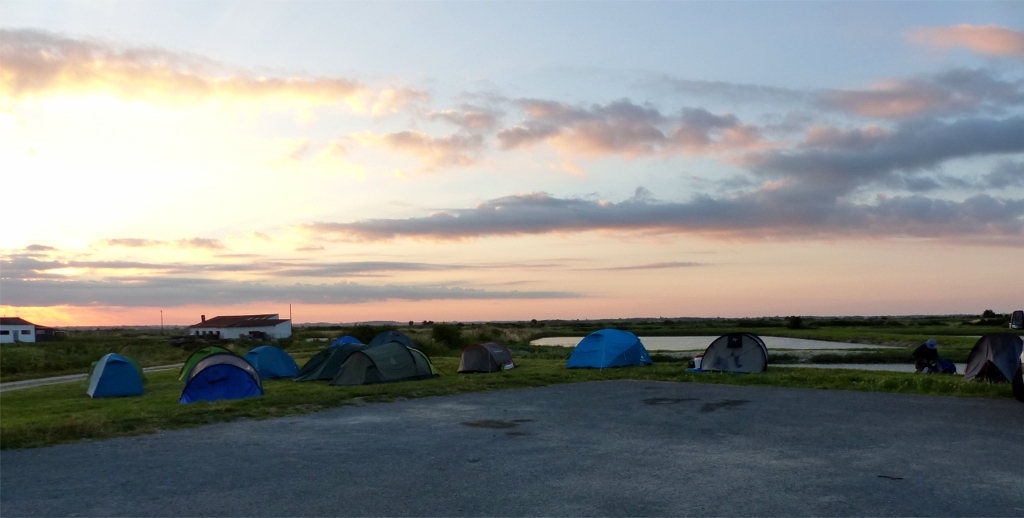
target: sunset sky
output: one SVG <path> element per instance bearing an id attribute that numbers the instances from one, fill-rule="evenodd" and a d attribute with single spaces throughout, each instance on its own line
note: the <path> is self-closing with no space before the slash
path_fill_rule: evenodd
<path id="1" fill-rule="evenodd" d="M 1024 6 L 1021 2 L 572 2 L 6 1 L 0 2 L 0 158 L 3 229 L 0 233 L 0 311 L 44 325 L 154 325 L 197 323 L 200 314 L 287 313 L 292 303 L 296 322 L 495 320 L 703 316 L 874 315 L 1005 312 L 1024 308 Z"/>

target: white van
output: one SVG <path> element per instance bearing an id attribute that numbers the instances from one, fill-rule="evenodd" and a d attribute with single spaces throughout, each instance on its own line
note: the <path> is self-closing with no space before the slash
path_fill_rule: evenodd
<path id="1" fill-rule="evenodd" d="M 1015 310 L 1012 315 L 1009 326 L 1012 329 L 1024 329 L 1024 310 Z"/>

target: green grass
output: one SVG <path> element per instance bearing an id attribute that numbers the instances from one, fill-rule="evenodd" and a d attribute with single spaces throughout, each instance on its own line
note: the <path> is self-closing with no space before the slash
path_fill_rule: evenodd
<path id="1" fill-rule="evenodd" d="M 707 374 L 686 373 L 680 363 L 665 363 L 643 368 L 622 368 L 601 370 L 581 369 L 566 370 L 562 359 L 516 358 L 522 368 L 511 371 L 491 374 L 455 375 L 458 359 L 453 357 L 435 357 L 434 361 L 443 376 L 427 380 L 355 387 L 332 387 L 322 382 L 295 383 L 289 380 L 272 380 L 265 383 L 266 396 L 257 398 L 186 405 L 176 404 L 183 384 L 176 379 L 177 370 L 150 373 L 145 396 L 125 398 L 92 399 L 85 395 L 85 383 L 70 383 L 0 393 L 0 449 L 22 448 L 150 433 L 160 430 L 184 428 L 244 418 L 262 419 L 312 412 L 345 405 L 500 389 L 515 389 L 563 383 L 624 379 L 849 390 L 992 398 L 1010 398 L 1013 392 L 1008 384 L 964 383 L 959 376 L 917 375 L 904 373 L 772 367 L 768 372 L 755 375 Z"/>

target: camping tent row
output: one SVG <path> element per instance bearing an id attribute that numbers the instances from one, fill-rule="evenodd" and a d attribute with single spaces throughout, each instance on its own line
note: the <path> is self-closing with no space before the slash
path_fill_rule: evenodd
<path id="1" fill-rule="evenodd" d="M 639 338 L 634 333 L 613 329 L 602 329 L 587 336 L 576 346 L 567 363 L 565 368 L 601 368 L 651 365 L 653 362 Z M 748 333 L 731 333 L 715 339 L 705 351 L 701 370 L 740 373 L 758 373 L 767 369 L 768 361 L 767 349 L 764 343 L 758 336 Z"/>
<path id="2" fill-rule="evenodd" d="M 437 371 L 427 356 L 416 348 L 416 344 L 407 336 L 397 331 L 386 331 L 379 334 L 366 345 L 351 337 L 342 337 L 332 342 L 331 346 L 314 355 L 298 372 L 292 379 L 299 382 L 306 381 L 329 380 L 331 385 L 357 385 L 421 379 L 437 376 Z"/>

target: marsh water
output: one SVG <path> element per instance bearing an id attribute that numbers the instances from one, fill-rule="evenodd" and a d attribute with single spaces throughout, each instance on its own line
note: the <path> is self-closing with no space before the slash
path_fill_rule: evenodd
<path id="1" fill-rule="evenodd" d="M 834 350 L 857 349 L 889 349 L 894 347 L 887 346 L 790 338 L 766 336 L 760 336 L 769 349 L 788 350 Z M 639 337 L 648 351 L 704 351 L 718 336 L 658 336 L 656 337 Z M 550 337 L 533 340 L 530 345 L 559 346 L 575 347 L 584 337 Z"/>

